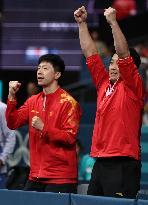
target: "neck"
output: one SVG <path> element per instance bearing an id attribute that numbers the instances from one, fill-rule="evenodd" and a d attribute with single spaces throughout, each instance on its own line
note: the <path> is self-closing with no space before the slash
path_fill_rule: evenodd
<path id="1" fill-rule="evenodd" d="M 115 85 L 113 84 L 116 83 L 119 79 L 119 78 L 115 80 L 113 80 L 109 79 L 111 85 Z"/>
<path id="2" fill-rule="evenodd" d="M 59 87 L 58 83 L 53 84 L 49 85 L 51 86 L 43 87 L 43 91 L 45 94 L 54 93 Z"/>

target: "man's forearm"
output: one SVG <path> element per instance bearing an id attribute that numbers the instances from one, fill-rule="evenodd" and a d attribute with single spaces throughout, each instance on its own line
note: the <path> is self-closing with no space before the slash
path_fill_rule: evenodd
<path id="1" fill-rule="evenodd" d="M 10 101 L 14 101 L 15 100 L 15 96 L 10 94 L 9 93 L 8 98 Z"/>
<path id="2" fill-rule="evenodd" d="M 129 54 L 129 50 L 128 46 L 127 41 L 118 24 L 118 22 L 115 22 L 111 24 L 112 31 L 114 42 L 115 49 L 117 54 L 119 58 L 124 58 L 128 56 Z"/>
<path id="3" fill-rule="evenodd" d="M 79 33 L 80 43 L 82 50 L 86 58 L 87 57 L 88 57 L 97 53 L 98 53 L 97 50 L 97 49 L 93 40 L 92 39 L 88 30 L 88 27 L 86 22 L 81 22 L 83 23 L 78 24 L 79 29 Z"/>
<path id="4" fill-rule="evenodd" d="M 14 101 L 15 99 L 15 97 L 10 95 L 8 95 L 8 99 L 11 101 Z"/>

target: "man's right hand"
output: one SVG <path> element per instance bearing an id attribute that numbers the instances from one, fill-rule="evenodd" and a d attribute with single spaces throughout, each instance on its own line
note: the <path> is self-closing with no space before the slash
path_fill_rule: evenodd
<path id="1" fill-rule="evenodd" d="M 77 9 L 74 13 L 74 16 L 77 23 L 79 24 L 83 22 L 86 22 L 87 16 L 87 12 L 84 6 L 82 6 L 82 7 Z"/>
<path id="2" fill-rule="evenodd" d="M 9 95 L 8 96 L 9 100 L 14 100 L 16 92 L 18 91 L 21 85 L 22 84 L 17 81 L 10 81 L 9 84 Z"/>
<path id="3" fill-rule="evenodd" d="M 115 23 L 117 23 L 116 16 L 116 10 L 114 8 L 110 7 L 107 9 L 105 9 L 104 15 L 106 18 L 107 22 L 111 25 Z"/>

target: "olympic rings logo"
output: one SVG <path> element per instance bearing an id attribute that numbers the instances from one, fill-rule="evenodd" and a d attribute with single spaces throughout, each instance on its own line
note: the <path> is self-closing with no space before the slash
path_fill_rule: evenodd
<path id="1" fill-rule="evenodd" d="M 30 166 L 29 151 L 29 144 L 28 146 L 29 139 L 28 141 L 29 137 L 29 133 L 25 133 L 25 136 L 23 136 L 21 132 L 17 130 L 15 130 L 16 138 L 16 144 L 13 154 L 11 154 L 7 161 L 9 167 L 12 167 L 17 165 L 21 163 L 21 162 L 27 166 Z"/>

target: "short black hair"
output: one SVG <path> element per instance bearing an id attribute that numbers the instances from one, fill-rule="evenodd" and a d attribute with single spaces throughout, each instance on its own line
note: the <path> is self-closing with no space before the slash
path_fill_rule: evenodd
<path id="1" fill-rule="evenodd" d="M 41 62 L 45 61 L 43 62 L 48 62 L 52 64 L 56 72 L 57 71 L 62 73 L 60 74 L 63 74 L 65 70 L 65 66 L 64 62 L 60 56 L 55 54 L 47 54 L 40 56 L 40 57 L 38 61 L 38 66 Z"/>
<path id="2" fill-rule="evenodd" d="M 136 48 L 130 47 L 129 49 L 130 55 L 133 59 L 134 63 L 137 67 L 138 69 L 141 63 L 140 55 L 139 55 L 135 49 Z M 111 59 L 116 52 L 114 48 L 113 47 L 112 53 L 113 53 L 111 57 Z"/>
<path id="3" fill-rule="evenodd" d="M 140 56 L 134 48 L 129 48 L 130 54 L 130 56 L 132 56 L 134 62 L 137 67 L 138 69 L 141 63 L 141 61 Z"/>

